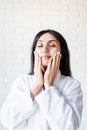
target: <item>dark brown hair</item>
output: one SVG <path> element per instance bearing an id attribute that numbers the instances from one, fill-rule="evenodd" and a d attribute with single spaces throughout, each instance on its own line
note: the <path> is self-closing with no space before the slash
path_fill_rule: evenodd
<path id="1" fill-rule="evenodd" d="M 49 33 L 55 37 L 60 43 L 61 50 L 62 56 L 61 60 L 60 67 L 61 74 L 67 76 L 71 76 L 72 74 L 71 75 L 70 62 L 70 56 L 69 51 L 66 40 L 64 38 L 59 32 L 53 30 L 47 29 L 49 30 L 43 30 L 38 33 L 35 37 L 33 43 L 31 53 L 31 69 L 29 74 L 31 75 L 34 74 L 34 53 L 36 46 L 37 42 L 42 35 L 46 33 Z"/>

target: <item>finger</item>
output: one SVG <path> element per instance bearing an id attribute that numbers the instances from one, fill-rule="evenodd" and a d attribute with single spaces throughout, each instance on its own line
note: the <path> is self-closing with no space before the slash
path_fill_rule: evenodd
<path id="1" fill-rule="evenodd" d="M 58 50 L 57 55 L 59 55 L 59 56 L 61 60 L 62 55 L 60 51 L 59 52 Z"/>
<path id="2" fill-rule="evenodd" d="M 52 62 L 53 58 L 52 56 L 49 60 L 47 70 L 50 70 L 52 67 Z"/>
<path id="3" fill-rule="evenodd" d="M 59 68 L 60 64 L 61 56 L 62 55 L 58 53 L 56 57 L 56 59 L 55 68 Z"/>
<path id="4" fill-rule="evenodd" d="M 37 68 L 38 58 L 38 56 L 36 52 L 34 53 L 35 57 L 35 65 L 34 63 L 35 67 L 36 68 Z"/>
<path id="5" fill-rule="evenodd" d="M 34 69 L 36 70 L 38 66 L 39 58 L 39 54 L 35 52 L 34 53 L 35 58 Z"/>
<path id="6" fill-rule="evenodd" d="M 41 65 L 42 72 L 44 73 L 45 71 L 44 67 Z"/>
<path id="7" fill-rule="evenodd" d="M 36 65 L 40 66 L 38 67 L 41 68 L 41 58 L 39 56 L 39 63 Z"/>
<path id="8" fill-rule="evenodd" d="M 60 64 L 60 52 L 56 52 L 58 53 L 54 54 L 52 66 L 52 69 L 57 70 Z"/>
<path id="9" fill-rule="evenodd" d="M 52 69 L 55 69 L 57 64 L 58 64 L 58 57 L 60 53 L 60 51 L 58 51 L 55 55 L 54 53 L 52 65 Z"/>
<path id="10" fill-rule="evenodd" d="M 52 69 L 54 69 L 56 61 L 56 57 L 58 57 L 56 55 L 58 54 L 54 54 L 52 64 Z"/>

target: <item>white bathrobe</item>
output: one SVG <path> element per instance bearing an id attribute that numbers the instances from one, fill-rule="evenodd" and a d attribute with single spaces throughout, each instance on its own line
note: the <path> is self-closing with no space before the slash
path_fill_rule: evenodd
<path id="1" fill-rule="evenodd" d="M 30 89 L 33 85 L 34 76 L 25 74 L 21 76 L 20 76 L 12 83 L 12 87 L 7 99 L 3 105 L 1 111 L 1 122 L 4 126 L 10 130 L 77 130 L 79 127 L 81 122 L 82 108 L 83 104 L 82 103 L 82 92 L 81 90 L 79 81 L 68 76 L 65 76 L 61 75 L 61 72 L 59 72 L 56 77 L 55 80 L 54 85 L 49 87 L 44 90 L 42 89 L 40 93 L 36 96 L 34 101 L 33 102 L 31 97 L 30 90 Z"/>

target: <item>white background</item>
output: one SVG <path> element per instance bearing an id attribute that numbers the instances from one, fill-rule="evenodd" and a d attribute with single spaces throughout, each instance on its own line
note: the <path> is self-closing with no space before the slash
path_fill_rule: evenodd
<path id="1" fill-rule="evenodd" d="M 5 100 L 11 88 L 11 84 L 13 80 L 15 80 L 19 75 L 30 72 L 29 71 L 30 63 L 30 50 L 34 37 L 40 30 L 45 29 L 53 29 L 59 31 L 65 38 L 67 40 L 70 51 L 71 61 L 71 66 L 74 78 L 78 79 L 81 83 L 83 94 L 84 99 L 83 104 L 84 105 L 83 110 L 82 122 L 79 130 L 87 130 L 87 99 L 87 53 L 87 4 L 87 0 L 0 0 L 0 108 Z M 1 124 L 0 126 L 0 130 L 7 130 Z"/>

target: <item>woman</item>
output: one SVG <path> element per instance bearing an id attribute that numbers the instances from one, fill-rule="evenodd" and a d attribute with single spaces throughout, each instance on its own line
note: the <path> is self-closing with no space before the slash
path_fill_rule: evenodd
<path id="1" fill-rule="evenodd" d="M 3 105 L 1 112 L 1 118 L 2 124 L 10 130 L 77 130 L 79 127 L 81 122 L 82 108 L 82 92 L 80 86 L 80 82 L 75 79 L 72 78 L 71 73 L 70 67 L 69 52 L 66 41 L 65 40 L 61 34 L 53 30 L 43 30 L 37 34 L 33 42 L 32 53 L 31 58 L 32 64 L 31 68 L 31 72 L 32 73 L 23 75 L 17 78 L 13 83 L 11 91 L 6 101 Z"/>

